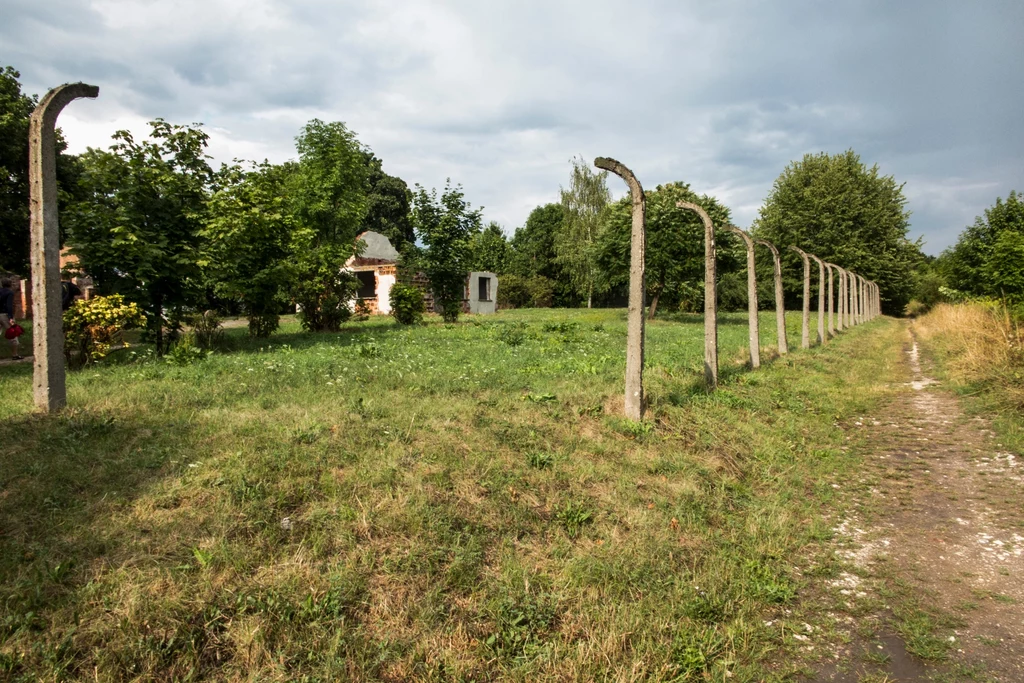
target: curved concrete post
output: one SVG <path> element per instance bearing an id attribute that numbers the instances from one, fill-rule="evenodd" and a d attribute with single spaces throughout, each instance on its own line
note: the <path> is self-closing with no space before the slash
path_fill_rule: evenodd
<path id="1" fill-rule="evenodd" d="M 834 301 L 833 278 L 833 273 L 836 267 L 833 264 L 825 262 L 828 274 L 828 314 L 827 329 L 829 337 L 835 337 Z"/>
<path id="2" fill-rule="evenodd" d="M 692 210 L 698 214 L 705 228 L 705 318 L 704 322 L 705 332 L 705 385 L 708 390 L 714 390 L 717 386 L 718 370 L 717 349 L 717 286 L 716 263 L 716 248 L 714 234 L 714 227 L 710 218 L 704 209 L 696 203 L 681 201 L 675 205 L 679 208 Z"/>
<path id="3" fill-rule="evenodd" d="M 630 189 L 632 200 L 632 222 L 627 339 L 627 350 L 624 411 L 628 419 L 641 420 L 645 409 L 645 400 L 643 387 L 645 282 L 645 246 L 646 240 L 645 217 L 645 195 L 641 185 L 630 169 L 614 159 L 599 157 L 594 161 L 595 167 L 612 172 L 622 178 Z"/>
<path id="4" fill-rule="evenodd" d="M 851 327 L 855 326 L 856 322 L 855 315 L 854 315 L 856 306 L 855 287 L 855 277 L 852 271 L 847 271 L 847 275 L 848 281 L 847 285 L 848 295 L 848 306 L 847 310 L 848 326 Z"/>
<path id="5" fill-rule="evenodd" d="M 55 136 L 56 121 L 63 108 L 77 98 L 97 98 L 99 87 L 80 83 L 62 85 L 50 90 L 33 111 L 30 119 L 29 140 L 29 166 L 32 293 L 33 297 L 33 334 L 34 368 L 33 393 L 35 408 L 45 412 L 60 410 L 66 403 L 65 366 L 63 343 L 59 253 L 60 249 L 57 200 Z"/>
<path id="6" fill-rule="evenodd" d="M 819 344 L 823 344 L 827 341 L 828 337 L 825 331 L 825 266 L 823 260 L 812 254 L 807 254 L 819 265 L 818 315 L 817 336 Z"/>
<path id="7" fill-rule="evenodd" d="M 785 317 L 785 306 L 780 257 L 777 248 L 771 243 L 765 240 L 756 240 L 757 243 L 762 245 L 769 249 L 773 257 L 774 285 L 777 326 L 777 343 L 779 355 L 784 355 L 788 353 L 788 346 Z"/>
<path id="8" fill-rule="evenodd" d="M 804 350 L 810 347 L 809 335 L 809 309 L 810 287 L 810 264 L 809 255 L 805 252 L 797 247 L 791 245 L 790 248 L 800 254 L 802 258 L 804 267 L 803 292 L 802 315 L 802 336 L 801 345 Z"/>
<path id="9" fill-rule="evenodd" d="M 724 227 L 729 231 L 739 236 L 745 244 L 747 253 L 748 314 L 748 331 L 751 365 L 752 369 L 760 368 L 758 304 L 757 297 L 755 263 L 754 242 L 747 233 L 735 226 L 728 225 Z"/>
<path id="10" fill-rule="evenodd" d="M 839 266 L 835 266 L 838 276 L 838 302 L 837 331 L 843 331 L 846 327 L 846 271 Z"/>
<path id="11" fill-rule="evenodd" d="M 862 320 L 862 305 L 860 285 L 860 277 L 856 273 L 852 273 L 853 310 L 854 318 L 854 324 L 857 325 L 861 324 Z"/>
<path id="12" fill-rule="evenodd" d="M 863 284 L 863 276 L 855 275 L 857 282 L 857 306 L 858 324 L 865 323 L 864 289 Z"/>

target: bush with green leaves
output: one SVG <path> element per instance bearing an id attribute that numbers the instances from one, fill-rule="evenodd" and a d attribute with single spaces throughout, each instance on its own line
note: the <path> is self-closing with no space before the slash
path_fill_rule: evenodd
<path id="1" fill-rule="evenodd" d="M 304 330 L 318 332 L 325 331 L 336 332 L 352 315 L 350 304 L 356 293 L 358 282 L 352 274 L 341 270 L 340 266 L 348 256 L 345 248 L 334 245 L 323 245 L 311 249 L 298 259 L 299 278 L 293 289 L 293 300 L 299 308 L 299 320 Z"/>
<path id="2" fill-rule="evenodd" d="M 185 334 L 176 341 L 164 356 L 165 361 L 171 365 L 184 366 L 188 366 L 205 359 L 214 352 L 201 348 L 197 343 L 195 334 L 190 332 Z"/>
<path id="3" fill-rule="evenodd" d="M 474 236 L 480 232 L 481 209 L 471 209 L 460 186 L 451 187 L 450 181 L 439 198 L 436 189 L 429 193 L 420 186 L 414 196 L 415 209 L 413 215 L 417 233 L 425 247 L 419 259 L 423 271 L 431 282 L 436 310 L 441 313 L 446 324 L 456 322 L 462 309 L 466 278 L 472 257 L 471 243 Z"/>
<path id="4" fill-rule="evenodd" d="M 223 337 L 223 329 L 220 317 L 214 310 L 208 310 L 201 313 L 197 313 L 191 317 L 191 325 L 196 344 L 202 348 L 207 349 L 212 348 L 220 343 Z"/>
<path id="5" fill-rule="evenodd" d="M 63 315 L 63 327 L 65 335 L 65 355 L 69 365 L 73 367 L 80 367 L 101 359 L 106 356 L 115 345 L 127 346 L 122 335 L 126 330 L 146 326 L 146 317 L 136 303 L 126 302 L 123 296 L 115 294 L 108 296 L 101 296 L 86 300 L 77 300 Z"/>
<path id="6" fill-rule="evenodd" d="M 500 286 L 498 290 L 498 308 L 525 308 L 529 307 L 538 308 L 550 307 L 554 299 L 554 285 L 551 280 L 543 276 L 526 277 L 513 274 L 507 274 L 500 277 Z"/>
<path id="7" fill-rule="evenodd" d="M 391 314 L 399 324 L 407 325 L 418 324 L 422 321 L 426 308 L 423 293 L 420 288 L 413 285 L 398 282 L 394 284 L 390 291 L 389 298 L 391 309 Z"/>

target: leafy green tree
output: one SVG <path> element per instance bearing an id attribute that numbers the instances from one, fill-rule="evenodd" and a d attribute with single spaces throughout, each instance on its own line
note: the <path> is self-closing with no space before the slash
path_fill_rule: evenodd
<path id="1" fill-rule="evenodd" d="M 137 142 L 129 131 L 117 131 L 109 151 L 90 149 L 81 157 L 83 170 L 80 182 L 83 198 L 72 205 L 67 215 L 68 239 L 74 253 L 78 255 L 82 268 L 96 279 L 101 294 L 118 293 L 141 306 L 146 315 L 148 331 L 160 354 L 166 350 L 164 329 L 179 330 L 184 309 L 197 301 L 201 286 L 200 251 L 207 195 L 212 176 L 205 153 L 208 135 L 198 126 L 178 126 L 160 119 L 150 122 L 150 139 Z"/>
<path id="2" fill-rule="evenodd" d="M 730 210 L 712 196 L 695 194 L 686 183 L 676 182 L 658 186 L 646 194 L 647 243 L 646 248 L 646 283 L 649 306 L 648 316 L 653 319 L 661 301 L 695 307 L 700 304 L 704 269 L 704 228 L 697 213 L 676 207 L 678 201 L 695 202 L 707 211 L 716 227 L 723 226 L 730 221 Z M 628 195 L 611 205 L 605 216 L 597 251 L 597 263 L 604 278 L 606 287 L 615 288 L 628 284 L 632 220 L 631 215 L 632 203 Z M 719 259 L 722 273 L 737 266 L 735 256 L 729 247 L 734 242 L 725 230 L 716 230 L 716 240 L 720 247 Z"/>
<path id="3" fill-rule="evenodd" d="M 559 202 L 536 207 L 531 213 L 524 225 L 516 230 L 509 243 L 509 273 L 521 276 L 528 279 L 543 278 L 552 293 L 550 298 L 555 306 L 578 306 L 581 300 L 576 294 L 568 276 L 563 273 L 562 265 L 556 260 L 555 247 L 555 235 L 561 231 L 565 213 L 563 206 Z"/>
<path id="4" fill-rule="evenodd" d="M 1024 299 L 1024 232 L 1008 230 L 1000 234 L 993 245 L 991 253 L 985 265 L 984 272 L 990 287 L 1004 297 L 1018 302 Z"/>
<path id="5" fill-rule="evenodd" d="M 939 267 L 953 289 L 977 296 L 998 296 L 1015 291 L 1012 257 L 1016 243 L 1015 235 L 1024 235 L 1024 196 L 1012 190 L 1005 201 L 1000 198 L 960 234 L 956 244 L 939 258 Z M 1024 269 L 1019 261 L 1017 268 Z"/>
<path id="6" fill-rule="evenodd" d="M 0 271 L 11 271 L 25 275 L 29 273 L 30 219 L 28 171 L 28 138 L 30 117 L 37 103 L 36 98 L 21 93 L 19 72 L 8 66 L 0 69 Z M 63 213 L 69 202 L 74 199 L 80 167 L 76 156 L 64 154 L 66 144 L 58 128 L 56 132 L 56 168 L 59 210 Z"/>
<path id="7" fill-rule="evenodd" d="M 554 247 L 557 261 L 562 267 L 576 291 L 586 300 L 588 309 L 592 306 L 595 288 L 600 281 L 596 262 L 597 248 L 601 225 L 601 215 L 611 198 L 606 182 L 607 172 L 594 170 L 582 158 L 573 158 L 569 189 L 561 189 L 561 201 L 563 208 L 563 220 L 559 230 L 555 234 Z"/>
<path id="8" fill-rule="evenodd" d="M 413 218 L 417 234 L 425 247 L 419 259 L 420 266 L 431 282 L 435 304 L 446 322 L 455 322 L 460 312 L 465 289 L 465 280 L 470 268 L 473 237 L 480 231 L 481 209 L 473 209 L 465 199 L 461 186 L 452 187 L 449 179 L 440 198 L 435 189 L 429 193 L 419 185 L 414 195 L 414 207 Z"/>
<path id="9" fill-rule="evenodd" d="M 286 190 L 294 172 L 294 165 L 278 166 L 264 162 L 247 171 L 237 164 L 223 167 L 217 175 L 216 190 L 209 199 L 205 225 L 201 234 L 204 240 L 200 263 L 218 296 L 240 302 L 248 319 L 250 336 L 267 337 L 278 328 L 280 311 L 287 300 L 287 294 L 294 278 L 294 263 L 292 251 L 296 223 L 289 209 Z"/>
<path id="10" fill-rule="evenodd" d="M 383 171 L 382 161 L 367 150 L 364 154 L 368 169 L 368 188 L 366 213 L 360 232 L 373 231 L 385 235 L 396 249 L 402 252 L 407 246 L 415 243 L 415 233 L 411 218 L 411 204 L 412 194 L 404 180 L 398 177 L 389 175 Z"/>
<path id="11" fill-rule="evenodd" d="M 508 272 L 510 251 L 509 243 L 500 225 L 492 221 L 487 227 L 473 236 L 471 242 L 470 270 L 486 271 L 503 274 Z"/>
<path id="12" fill-rule="evenodd" d="M 300 319 L 304 328 L 311 331 L 337 331 L 350 315 L 349 303 L 357 287 L 355 278 L 341 269 L 344 262 L 355 253 L 357 236 L 362 228 L 367 211 L 368 168 L 364 150 L 352 132 L 341 122 L 326 123 L 316 119 L 307 123 L 297 138 L 298 166 L 289 187 L 296 227 L 292 248 L 295 255 L 296 280 L 292 293 L 293 299 L 300 309 Z"/>
<path id="13" fill-rule="evenodd" d="M 834 155 L 823 153 L 805 155 L 802 160 L 790 163 L 776 180 L 756 222 L 754 234 L 780 247 L 788 305 L 797 306 L 802 295 L 802 263 L 799 256 L 786 247 L 794 245 L 878 283 L 885 312 L 900 314 L 913 292 L 912 271 L 921 257 L 920 243 L 908 240 L 909 218 L 902 186 L 891 176 L 882 176 L 877 165 L 867 168 L 853 149 Z"/>

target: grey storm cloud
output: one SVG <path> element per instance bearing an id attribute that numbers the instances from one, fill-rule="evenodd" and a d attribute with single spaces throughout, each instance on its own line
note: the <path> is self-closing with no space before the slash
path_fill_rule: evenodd
<path id="1" fill-rule="evenodd" d="M 393 0 L 389 2 L 230 0 L 6 0 L 0 15 L 0 62 L 20 69 L 25 89 L 36 94 L 64 81 L 83 80 L 101 85 L 100 99 L 71 106 L 60 119 L 73 150 L 107 145 L 113 130 L 126 127 L 141 132 L 150 118 L 204 123 L 212 134 L 211 154 L 218 160 L 250 158 L 280 161 L 294 156 L 294 138 L 303 123 L 313 117 L 344 121 L 385 161 L 385 168 L 412 183 L 440 187 L 447 177 L 464 186 L 469 199 L 511 231 L 538 204 L 556 200 L 572 156 L 614 155 L 634 169 L 646 187 L 680 179 L 727 202 L 738 224 L 749 225 L 784 165 L 808 152 L 853 150 L 905 184 L 914 237 L 924 237 L 926 252 L 937 253 L 997 197 L 1024 186 L 1024 139 L 1019 122 L 1024 93 L 1018 86 L 1024 55 L 1015 36 L 1024 22 L 1024 2 L 1003 0 L 963 3 L 943 0 L 798 2 L 552 1 Z"/>

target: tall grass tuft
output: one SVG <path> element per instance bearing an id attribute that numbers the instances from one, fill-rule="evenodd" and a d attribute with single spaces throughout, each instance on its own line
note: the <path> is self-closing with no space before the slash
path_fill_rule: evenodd
<path id="1" fill-rule="evenodd" d="M 1019 411 L 1024 409 L 1024 350 L 1022 346 L 1020 323 L 1007 307 L 1000 303 L 973 303 L 939 304 L 926 315 L 918 319 L 915 327 L 922 339 L 939 352 L 943 358 L 945 370 L 951 380 L 977 392 L 990 394 L 997 404 Z"/>

